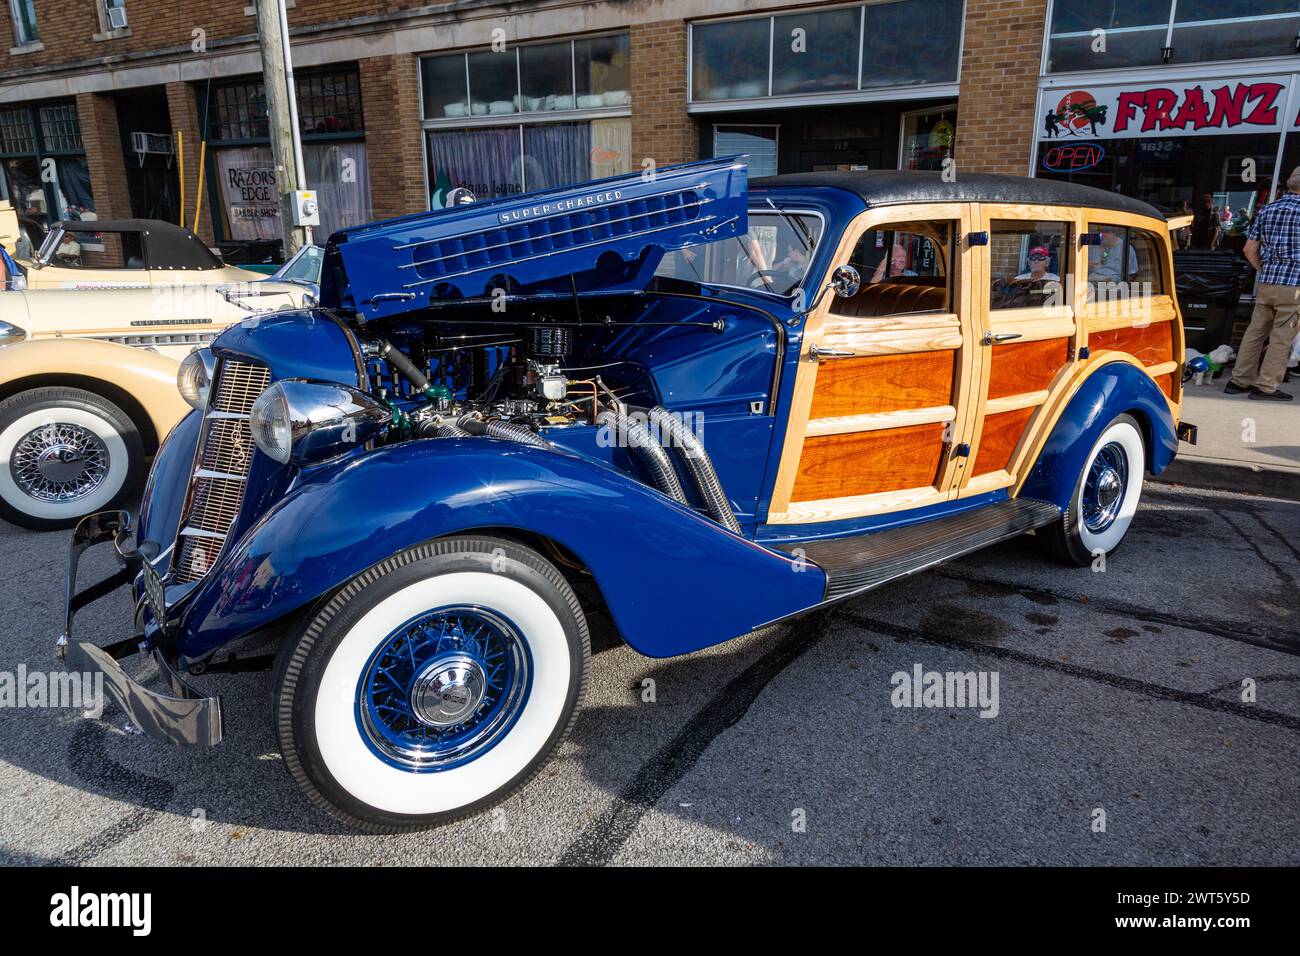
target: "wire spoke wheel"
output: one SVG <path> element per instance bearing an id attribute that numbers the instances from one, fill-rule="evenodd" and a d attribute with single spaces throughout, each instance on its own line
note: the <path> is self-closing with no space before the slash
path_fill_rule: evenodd
<path id="1" fill-rule="evenodd" d="M 435 609 L 399 627 L 381 642 L 361 675 L 357 697 L 357 720 L 369 747 L 386 762 L 414 772 L 440 771 L 459 766 L 486 753 L 509 732 L 528 698 L 531 682 L 531 662 L 527 644 L 516 627 L 502 616 L 480 606 L 457 606 Z"/>
<path id="2" fill-rule="evenodd" d="M 1125 491 L 1128 483 L 1128 459 L 1124 448 L 1119 442 L 1110 442 L 1097 453 L 1088 471 L 1082 495 L 1082 519 L 1085 526 L 1091 533 L 1099 533 L 1105 530 L 1113 523 L 1123 507 Z"/>
<path id="3" fill-rule="evenodd" d="M 33 429 L 19 439 L 10 456 L 10 467 L 14 482 L 26 494 L 41 502 L 71 502 L 90 495 L 102 485 L 110 471 L 111 462 L 109 450 L 101 439 L 89 429 L 75 424 L 53 422 Z"/>

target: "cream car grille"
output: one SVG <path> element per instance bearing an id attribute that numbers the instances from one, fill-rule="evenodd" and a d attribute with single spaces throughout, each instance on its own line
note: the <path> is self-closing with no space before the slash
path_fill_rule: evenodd
<path id="1" fill-rule="evenodd" d="M 196 463 L 173 557 L 171 580 L 175 583 L 189 583 L 201 579 L 214 564 L 224 547 L 228 533 L 238 515 L 254 449 L 248 418 L 254 401 L 269 384 L 270 374 L 265 366 L 237 361 L 222 361 L 218 366 L 205 416 Z"/>

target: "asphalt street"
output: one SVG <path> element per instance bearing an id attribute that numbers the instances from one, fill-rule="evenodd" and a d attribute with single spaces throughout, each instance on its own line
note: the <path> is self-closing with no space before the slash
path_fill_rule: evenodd
<path id="1" fill-rule="evenodd" d="M 1133 530 L 1103 571 L 1065 569 L 1042 560 L 1028 539 L 1012 542 L 878 590 L 824 613 L 685 657 L 651 661 L 620 645 L 595 655 L 585 707 L 572 735 L 538 779 L 494 812 L 431 832 L 395 837 L 357 836 L 309 805 L 285 772 L 271 736 L 269 673 L 204 676 L 195 682 L 225 696 L 227 739 L 212 750 L 167 749 L 127 731 L 117 710 L 96 721 L 56 709 L 0 709 L 0 862 L 102 864 L 649 864 L 1298 864 L 1300 852 L 1300 503 L 1148 484 Z M 68 533 L 35 533 L 0 524 L 0 671 L 50 668 L 61 611 Z M 983 718 L 976 707 L 897 708 L 896 675 L 915 669 L 997 675 L 997 716 Z M 78 632 L 106 643 L 128 635 L 129 605 L 121 592 L 81 612 Z M 89 577 L 113 570 L 107 553 L 86 562 Z M 664 599 L 709 601 L 705 590 Z"/>

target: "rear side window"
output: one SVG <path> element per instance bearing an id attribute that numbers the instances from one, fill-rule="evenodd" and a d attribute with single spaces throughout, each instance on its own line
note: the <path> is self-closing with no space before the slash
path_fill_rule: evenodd
<path id="1" fill-rule="evenodd" d="M 113 232 L 97 233 L 68 231 L 63 234 L 62 239 L 54 253 L 54 263 L 67 267 L 91 269 L 145 269 L 143 233 L 137 232 Z"/>
<path id="2" fill-rule="evenodd" d="M 1064 290 L 1069 288 L 1070 248 L 1068 223 L 1040 221 L 993 220 L 990 231 L 990 308 L 995 310 L 1054 306 L 1065 304 Z"/>
<path id="3" fill-rule="evenodd" d="M 1155 234 L 1147 230 L 1106 224 L 1091 224 L 1085 240 L 1088 269 L 1088 301 L 1110 301 L 1118 299 L 1143 298 L 1167 294 L 1160 263 L 1162 246 Z"/>

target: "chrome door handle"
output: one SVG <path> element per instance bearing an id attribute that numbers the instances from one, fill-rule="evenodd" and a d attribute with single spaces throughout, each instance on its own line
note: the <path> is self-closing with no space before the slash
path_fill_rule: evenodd
<path id="1" fill-rule="evenodd" d="M 853 357 L 857 354 L 851 350 L 823 348 L 815 344 L 810 346 L 810 354 L 814 361 L 820 361 L 828 359 Z"/>
<path id="2" fill-rule="evenodd" d="M 981 344 L 988 345 L 1017 339 L 1022 337 L 1022 333 L 1006 332 L 996 332 L 984 332 Z"/>

